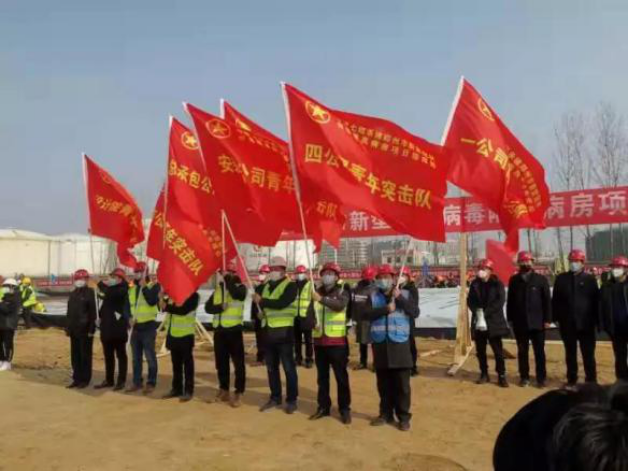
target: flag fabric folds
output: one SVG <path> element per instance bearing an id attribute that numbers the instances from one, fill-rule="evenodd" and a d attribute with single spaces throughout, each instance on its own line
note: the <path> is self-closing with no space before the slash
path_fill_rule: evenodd
<path id="1" fill-rule="evenodd" d="M 486 240 L 486 257 L 494 261 L 494 272 L 501 280 L 506 285 L 508 285 L 510 278 L 516 270 L 513 260 L 516 253 L 512 251 L 502 243 L 494 240 Z"/>

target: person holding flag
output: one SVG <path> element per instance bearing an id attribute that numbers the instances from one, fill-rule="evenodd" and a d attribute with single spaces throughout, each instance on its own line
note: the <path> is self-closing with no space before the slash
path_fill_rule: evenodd
<path id="1" fill-rule="evenodd" d="M 205 311 L 213 316 L 215 364 L 218 375 L 219 387 L 215 402 L 229 402 L 233 408 L 241 406 L 241 397 L 244 393 L 246 380 L 244 344 L 243 337 L 243 312 L 244 304 L 247 294 L 247 289 L 237 274 L 237 267 L 235 263 L 228 263 L 225 275 L 217 274 L 217 287 L 205 305 Z M 235 373 L 235 393 L 233 398 L 230 397 L 230 361 L 234 363 Z"/>
<path id="2" fill-rule="evenodd" d="M 356 343 L 358 343 L 360 352 L 359 363 L 353 370 L 367 369 L 368 359 L 368 347 L 371 343 L 370 332 L 370 322 L 364 318 L 363 314 L 368 300 L 373 292 L 377 290 L 375 283 L 375 277 L 378 270 L 372 266 L 365 266 L 361 272 L 361 278 L 351 292 L 352 297 L 351 304 L 351 317 L 355 324 Z"/>
<path id="3" fill-rule="evenodd" d="M 412 279 L 412 273 L 409 267 L 404 265 L 400 270 L 398 277 L 398 288 L 403 290 L 404 289 L 408 291 L 411 301 L 416 304 L 418 311 L 417 318 L 420 314 L 419 299 L 419 294 L 418 289 Z M 412 320 L 410 326 L 410 339 L 409 339 L 412 358 L 411 376 L 414 377 L 419 375 L 417 363 L 418 361 L 418 354 L 415 335 L 414 336 L 415 320 Z"/>
<path id="4" fill-rule="evenodd" d="M 260 366 L 265 365 L 265 353 L 262 320 L 262 315 L 259 311 L 258 305 L 254 303 L 251 306 L 251 319 L 253 320 L 256 344 L 256 363 L 253 365 Z M 269 265 L 265 264 L 259 267 L 257 281 L 255 288 L 255 293 L 261 296 L 265 285 L 268 281 L 268 277 L 270 273 L 270 269 Z"/>
<path id="5" fill-rule="evenodd" d="M 297 301 L 297 315 L 295 318 L 295 324 L 294 328 L 295 334 L 295 357 L 297 366 L 304 365 L 305 368 L 311 368 L 313 364 L 313 360 L 314 352 L 313 348 L 311 320 L 308 316 L 308 308 L 312 300 L 313 281 L 309 280 L 307 274 L 307 269 L 304 265 L 300 265 L 295 268 L 295 281 L 298 290 Z M 303 344 L 305 344 L 305 363 L 303 363 Z"/>
<path id="6" fill-rule="evenodd" d="M 143 385 L 143 357 L 145 357 L 148 367 L 148 375 L 146 383 L 143 394 L 149 394 L 153 392 L 156 386 L 158 370 L 158 364 L 156 355 L 155 344 L 158 325 L 156 320 L 159 309 L 159 298 L 161 291 L 160 283 L 152 282 L 147 272 L 147 264 L 141 260 L 135 267 L 133 284 L 129 288 L 128 292 L 131 315 L 131 321 L 132 329 L 131 342 L 133 361 L 133 385 L 127 389 L 127 392 L 132 393 L 142 389 Z"/>

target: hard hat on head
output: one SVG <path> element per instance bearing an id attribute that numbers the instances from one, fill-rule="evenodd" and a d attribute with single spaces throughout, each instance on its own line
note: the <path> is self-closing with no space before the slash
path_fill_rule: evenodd
<path id="1" fill-rule="evenodd" d="M 405 266 L 404 265 L 401 269 L 400 267 L 399 275 L 404 275 L 408 277 L 411 277 L 412 275 L 411 269 L 409 267 Z"/>
<path id="2" fill-rule="evenodd" d="M 295 273 L 298 274 L 303 274 L 307 273 L 307 269 L 304 265 L 300 265 L 295 268 Z"/>
<path id="3" fill-rule="evenodd" d="M 533 262 L 534 258 L 531 252 L 527 251 L 520 251 L 518 254 L 517 259 L 517 263 Z"/>
<path id="4" fill-rule="evenodd" d="M 625 256 L 619 255 L 620 256 L 615 256 L 611 261 L 610 266 L 613 267 L 628 267 L 628 260 Z"/>
<path id="5" fill-rule="evenodd" d="M 377 268 L 372 266 L 364 266 L 361 273 L 361 278 L 365 280 L 372 280 L 376 277 L 377 273 Z"/>
<path id="6" fill-rule="evenodd" d="M 260 273 L 269 273 L 270 271 L 270 266 L 266 264 L 265 264 L 261 266 L 260 267 L 258 271 Z"/>
<path id="7" fill-rule="evenodd" d="M 137 273 L 142 273 L 146 272 L 147 268 L 147 264 L 145 262 L 141 261 L 138 261 L 134 269 L 134 272 Z"/>
<path id="8" fill-rule="evenodd" d="M 22 279 L 22 283 L 26 285 L 31 285 L 32 283 L 32 281 L 30 277 L 25 277 Z"/>
<path id="9" fill-rule="evenodd" d="M 271 268 L 280 267 L 284 269 L 287 267 L 287 263 L 284 257 L 276 256 L 272 258 L 271 257 L 270 266 Z"/>
<path id="10" fill-rule="evenodd" d="M 328 262 L 323 265 L 323 266 L 320 271 L 321 274 L 326 271 L 331 271 L 335 272 L 339 277 L 341 269 L 340 266 L 336 263 L 332 262 Z"/>
<path id="11" fill-rule="evenodd" d="M 8 278 L 4 280 L 3 285 L 4 286 L 11 286 L 15 287 L 19 285 L 18 284 L 17 281 L 13 278 Z"/>
<path id="12" fill-rule="evenodd" d="M 126 278 L 126 274 L 123 268 L 117 268 L 113 270 L 110 275 L 122 278 L 124 281 Z"/>
<path id="13" fill-rule="evenodd" d="M 494 261 L 488 258 L 484 258 L 479 261 L 477 265 L 478 269 L 488 269 L 493 270 L 494 266 Z"/>
<path id="14" fill-rule="evenodd" d="M 574 249 L 572 250 L 571 250 L 568 256 L 568 260 L 571 262 L 577 262 L 575 261 L 583 262 L 584 264 L 586 257 L 584 251 L 583 251 L 579 249 Z"/>
<path id="15" fill-rule="evenodd" d="M 79 269 L 74 273 L 73 277 L 75 280 L 78 279 L 87 279 L 89 278 L 89 274 L 87 270 L 83 269 Z"/>
<path id="16" fill-rule="evenodd" d="M 379 267 L 377 273 L 378 278 L 379 277 L 385 275 L 389 275 L 393 276 L 395 275 L 395 271 L 391 265 L 389 264 L 384 264 L 380 266 Z"/>

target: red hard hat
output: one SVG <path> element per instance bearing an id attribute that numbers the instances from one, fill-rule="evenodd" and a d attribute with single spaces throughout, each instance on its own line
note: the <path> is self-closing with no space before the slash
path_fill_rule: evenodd
<path id="1" fill-rule="evenodd" d="M 340 266 L 336 263 L 332 262 L 328 262 L 323 265 L 323 266 L 320 271 L 321 274 L 325 271 L 329 270 L 334 271 L 339 277 L 341 270 Z"/>
<path id="2" fill-rule="evenodd" d="M 376 268 L 372 266 L 365 266 L 362 270 L 361 274 L 361 278 L 365 280 L 373 280 L 377 274 L 377 268 Z"/>
<path id="3" fill-rule="evenodd" d="M 377 276 L 386 275 L 395 275 L 395 272 L 393 268 L 390 264 L 384 264 L 378 267 Z"/>
<path id="4" fill-rule="evenodd" d="M 76 279 L 85 279 L 89 278 L 89 274 L 87 270 L 83 269 L 78 269 L 74 274 L 73 278 Z"/>
<path id="5" fill-rule="evenodd" d="M 116 276 L 122 278 L 122 279 L 126 279 L 126 274 L 123 268 L 117 268 L 113 270 L 110 275 Z"/>
<path id="6" fill-rule="evenodd" d="M 400 275 L 405 275 L 409 277 L 413 276 L 412 275 L 410 267 L 404 266 L 400 269 L 399 274 Z"/>
<path id="7" fill-rule="evenodd" d="M 304 265 L 300 265 L 295 268 L 295 273 L 298 274 L 303 274 L 307 273 L 307 269 Z"/>
<path id="8" fill-rule="evenodd" d="M 261 266 L 260 267 L 258 272 L 261 273 L 270 273 L 270 269 L 269 265 L 265 264 Z"/>
<path id="9" fill-rule="evenodd" d="M 611 261 L 610 266 L 613 267 L 628 267 L 628 259 L 624 256 L 615 256 Z"/>
<path id="10" fill-rule="evenodd" d="M 229 262 L 226 267 L 227 272 L 237 272 L 237 264 L 233 262 Z"/>
<path id="11" fill-rule="evenodd" d="M 147 265 L 145 262 L 141 261 L 138 261 L 136 265 L 134 271 L 136 273 L 142 272 L 142 273 L 146 271 L 147 267 Z"/>
<path id="12" fill-rule="evenodd" d="M 480 260 L 477 265 L 479 269 L 486 268 L 493 270 L 494 266 L 494 261 L 488 258 L 486 258 Z"/>
<path id="13" fill-rule="evenodd" d="M 579 249 L 574 249 L 570 251 L 568 258 L 569 261 L 576 261 L 585 262 L 586 257 L 584 251 L 583 251 Z"/>
<path id="14" fill-rule="evenodd" d="M 531 262 L 535 260 L 531 252 L 527 251 L 520 251 L 518 254 L 517 259 L 517 263 L 527 262 Z"/>

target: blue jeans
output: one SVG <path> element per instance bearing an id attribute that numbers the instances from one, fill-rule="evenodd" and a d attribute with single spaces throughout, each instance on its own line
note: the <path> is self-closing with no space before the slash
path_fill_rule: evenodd
<path id="1" fill-rule="evenodd" d="M 271 399 L 280 403 L 282 402 L 282 388 L 279 367 L 280 363 L 282 364 L 286 379 L 286 401 L 289 403 L 296 402 L 298 395 L 298 379 L 296 365 L 294 357 L 294 343 L 288 343 L 274 344 L 272 343 L 265 346 L 265 357 L 271 394 Z"/>
<path id="2" fill-rule="evenodd" d="M 155 348 L 155 343 L 157 331 L 155 326 L 138 328 L 135 326 L 132 333 L 131 342 L 133 361 L 133 384 L 136 386 L 142 386 L 143 382 L 143 356 L 145 356 L 148 364 L 148 374 L 147 385 L 155 386 L 157 380 L 158 366 Z"/>

